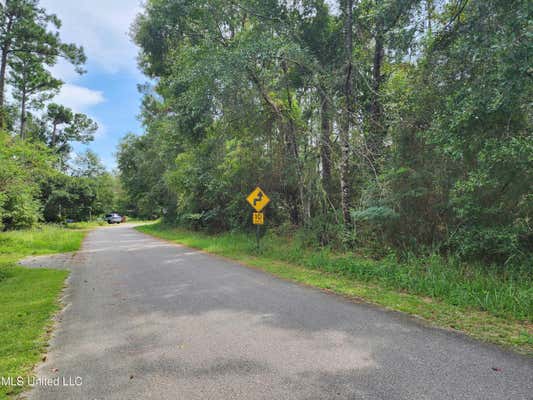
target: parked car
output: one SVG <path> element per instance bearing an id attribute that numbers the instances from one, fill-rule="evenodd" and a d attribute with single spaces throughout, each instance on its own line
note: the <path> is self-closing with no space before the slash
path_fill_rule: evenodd
<path id="1" fill-rule="evenodd" d="M 122 222 L 123 222 L 123 217 L 116 213 L 109 213 L 111 214 L 107 214 L 104 218 L 104 220 L 108 222 L 108 224 L 112 224 L 116 223 L 118 224 Z"/>

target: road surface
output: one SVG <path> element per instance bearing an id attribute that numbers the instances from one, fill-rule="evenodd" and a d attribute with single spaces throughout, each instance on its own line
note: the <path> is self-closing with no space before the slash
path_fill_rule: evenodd
<path id="1" fill-rule="evenodd" d="M 130 225 L 92 230 L 77 255 L 29 260 L 35 266 L 52 265 L 72 269 L 64 300 L 66 307 L 60 317 L 47 359 L 37 370 L 40 381 L 27 395 L 32 399 L 158 399 L 269 399 L 369 399 L 373 400 L 468 399 L 533 399 L 533 360 L 447 331 L 427 327 L 410 317 L 281 280 L 266 274 L 217 257 L 159 240 L 137 232 Z"/>

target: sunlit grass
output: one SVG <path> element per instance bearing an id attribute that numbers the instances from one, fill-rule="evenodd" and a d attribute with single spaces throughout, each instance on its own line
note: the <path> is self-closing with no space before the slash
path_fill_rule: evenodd
<path id="1" fill-rule="evenodd" d="M 39 254 L 48 254 L 75 251 L 79 248 L 85 234 L 83 231 L 75 230 L 68 230 L 58 226 L 49 226 L 45 225 L 31 230 L 9 231 L 0 233 L 0 257 L 9 256 L 25 256 Z"/>
<path id="2" fill-rule="evenodd" d="M 69 229 L 89 229 L 102 226 L 108 225 L 106 221 L 100 220 L 96 220 L 92 221 L 76 222 L 66 224 L 65 227 Z"/>
<path id="3" fill-rule="evenodd" d="M 16 261 L 25 256 L 76 251 L 81 245 L 85 232 L 53 226 L 43 226 L 37 229 L 6 232 L 0 233 L 0 377 L 31 375 L 33 366 L 39 361 L 47 343 L 46 329 L 51 323 L 51 317 L 59 308 L 58 297 L 68 273 L 67 271 L 47 269 L 28 269 L 17 266 Z M 0 400 L 19 393 L 24 388 L 0 386 Z"/>

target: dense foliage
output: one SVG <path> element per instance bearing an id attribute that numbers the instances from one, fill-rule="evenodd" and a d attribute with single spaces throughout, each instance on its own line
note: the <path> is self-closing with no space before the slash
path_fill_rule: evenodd
<path id="1" fill-rule="evenodd" d="M 52 75 L 50 68 L 62 58 L 70 62 L 80 74 L 85 58 L 83 49 L 75 45 L 62 42 L 58 33 L 60 22 L 58 18 L 40 7 L 38 0 L 6 0 L 0 7 L 0 230 L 29 227 L 40 221 L 62 222 L 68 219 L 85 220 L 111 210 L 114 205 L 116 179 L 105 171 L 97 156 L 89 151 L 75 158 L 71 158 L 72 142 L 90 142 L 98 128 L 95 122 L 85 115 L 51 101 L 64 83 Z"/>
<path id="2" fill-rule="evenodd" d="M 333 3 L 322 0 L 279 1 L 275 0 L 242 0 L 235 2 L 212 0 L 148 0 L 131 33 L 140 48 L 139 65 L 152 82 L 143 88 L 142 120 L 147 131 L 141 136 L 128 135 L 119 147 L 118 162 L 129 207 L 141 216 L 162 215 L 169 221 L 218 231 L 250 227 L 250 211 L 243 198 L 259 184 L 273 200 L 266 212 L 269 225 L 303 228 L 311 242 L 387 251 L 456 253 L 463 258 L 505 263 L 530 259 L 533 245 L 532 216 L 533 149 L 530 100 L 532 96 L 531 67 L 528 56 L 533 48 L 530 34 L 531 8 L 526 0 L 342 0 Z"/>

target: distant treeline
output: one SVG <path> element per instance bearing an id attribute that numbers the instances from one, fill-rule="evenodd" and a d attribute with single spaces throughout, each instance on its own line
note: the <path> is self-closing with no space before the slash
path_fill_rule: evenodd
<path id="1" fill-rule="evenodd" d="M 41 221 L 61 222 L 68 219 L 85 220 L 109 210 L 114 204 L 116 179 L 106 172 L 96 154 L 89 151 L 76 157 L 72 155 L 72 142 L 90 143 L 98 128 L 97 124 L 84 114 L 73 112 L 70 108 L 51 102 L 63 85 L 62 81 L 53 76 L 49 69 L 61 59 L 69 61 L 78 72 L 82 73 L 86 59 L 83 48 L 62 41 L 58 33 L 61 20 L 41 7 L 38 0 L 7 0 L 0 4 L 0 230 L 6 229 L 30 227 Z"/>
<path id="2" fill-rule="evenodd" d="M 533 43 L 529 29 L 533 9 L 527 0 L 346 0 L 335 2 L 320 0 L 283 1 L 273 0 L 147 0 L 132 29 L 132 37 L 140 48 L 139 65 L 152 82 L 140 88 L 144 92 L 141 114 L 146 133 L 141 136 L 127 135 L 121 143 L 117 160 L 129 207 L 140 216 L 162 215 L 166 221 L 216 231 L 248 228 L 252 220 L 245 196 L 259 184 L 273 200 L 266 210 L 268 226 L 288 229 L 301 228 L 310 242 L 325 245 L 372 249 L 378 254 L 389 252 L 435 252 L 497 263 L 522 263 L 531 257 L 533 245 L 533 149 L 531 101 L 533 94 L 531 58 Z"/>

